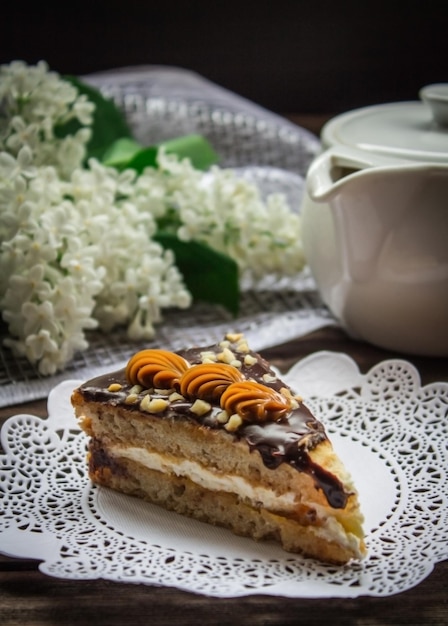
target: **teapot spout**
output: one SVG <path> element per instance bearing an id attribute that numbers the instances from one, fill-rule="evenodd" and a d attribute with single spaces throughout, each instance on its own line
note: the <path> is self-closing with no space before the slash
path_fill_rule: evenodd
<path id="1" fill-rule="evenodd" d="M 390 166 L 390 159 L 384 159 L 380 158 L 376 155 L 370 158 L 370 154 L 341 146 L 337 146 L 329 149 L 320 154 L 311 164 L 307 174 L 307 191 L 310 197 L 316 203 L 329 202 L 335 194 L 339 192 L 355 177 L 364 176 L 367 171 L 374 166 Z"/>
<path id="2" fill-rule="evenodd" d="M 416 271 L 410 271 L 417 265 L 421 275 L 427 271 L 434 272 L 433 267 L 448 269 L 445 261 L 441 264 L 439 259 L 446 259 L 448 215 L 447 209 L 448 187 L 448 165 L 394 162 L 380 165 L 376 154 L 374 164 L 350 157 L 351 151 L 344 154 L 339 148 L 320 155 L 310 167 L 307 190 L 311 202 L 306 204 L 304 233 L 311 232 L 307 223 L 315 217 L 315 225 L 324 213 L 332 235 L 332 245 L 341 277 L 351 285 L 365 284 L 374 280 L 375 276 L 381 275 L 381 280 L 387 282 L 398 275 L 409 284 L 416 282 Z M 308 241 L 305 247 L 306 254 L 314 254 Z M 424 237 L 428 238 L 427 247 L 423 246 Z M 316 233 L 316 245 L 322 246 Z M 425 259 L 421 253 L 422 246 L 425 250 Z M 428 230 L 431 234 L 431 244 L 429 240 Z"/>

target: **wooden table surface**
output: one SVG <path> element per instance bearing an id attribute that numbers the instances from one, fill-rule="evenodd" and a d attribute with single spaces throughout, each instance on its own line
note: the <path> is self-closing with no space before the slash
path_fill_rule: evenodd
<path id="1" fill-rule="evenodd" d="M 222 599 L 210 598 L 169 588 L 117 583 L 100 580 L 88 581 L 59 580 L 40 573 L 37 561 L 0 556 L 0 626 L 79 625 L 137 626 L 151 624 L 212 624 L 265 625 L 326 624 L 350 626 L 397 625 L 440 626 L 448 624 L 448 562 L 439 563 L 428 577 L 415 588 L 394 596 L 382 598 L 362 597 L 355 599 L 287 599 L 257 595 L 234 599 Z M 327 328 L 287 343 L 263 351 L 263 355 L 284 371 L 297 360 L 321 349 L 347 353 L 356 361 L 363 372 L 384 359 L 402 357 L 413 363 L 418 369 L 424 384 L 436 381 L 448 381 L 448 360 L 419 357 L 388 352 L 351 339 L 340 329 Z M 46 417 L 46 399 L 0 409 L 0 426 L 10 416 L 21 412 Z M 287 116 L 317 133 L 323 121 L 323 117 L 305 116 Z"/>

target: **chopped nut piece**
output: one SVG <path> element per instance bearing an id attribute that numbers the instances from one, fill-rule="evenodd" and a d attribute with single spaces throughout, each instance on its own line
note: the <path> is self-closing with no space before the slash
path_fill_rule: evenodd
<path id="1" fill-rule="evenodd" d="M 250 350 L 249 346 L 246 340 L 244 339 L 243 339 L 237 343 L 237 348 L 239 352 L 248 353 Z"/>
<path id="2" fill-rule="evenodd" d="M 217 356 L 215 352 L 211 351 L 204 351 L 200 353 L 200 354 L 202 362 L 206 363 L 207 362 L 216 362 L 217 360 Z"/>
<path id="3" fill-rule="evenodd" d="M 241 333 L 227 333 L 226 337 L 230 342 L 235 343 L 239 342 L 245 336 Z"/>
<path id="4" fill-rule="evenodd" d="M 227 412 L 226 411 L 222 411 L 217 415 L 216 419 L 218 423 L 223 424 L 227 423 L 229 419 L 229 416 Z"/>
<path id="5" fill-rule="evenodd" d="M 235 359 L 234 360 L 230 362 L 230 366 L 231 365 L 236 368 L 241 368 L 242 364 L 241 360 Z"/>
<path id="6" fill-rule="evenodd" d="M 158 389 L 154 389 L 154 393 L 161 396 L 167 396 L 171 394 L 171 393 L 175 390 L 171 388 L 169 389 L 162 389 L 156 388 Z"/>
<path id="7" fill-rule="evenodd" d="M 184 396 L 177 392 L 173 392 L 169 397 L 169 401 L 172 402 L 179 400 L 181 401 L 185 400 Z"/>
<path id="8" fill-rule="evenodd" d="M 140 403 L 140 409 L 149 412 L 150 410 L 149 405 L 151 399 L 149 395 L 144 395 Z"/>
<path id="9" fill-rule="evenodd" d="M 244 358 L 244 364 L 247 366 L 251 366 L 257 363 L 257 359 L 253 356 L 249 354 L 246 354 Z"/>
<path id="10" fill-rule="evenodd" d="M 162 398 L 152 398 L 148 395 L 145 395 L 140 404 L 140 408 L 148 412 L 155 413 L 160 413 L 164 411 L 169 405 L 168 401 Z"/>
<path id="11" fill-rule="evenodd" d="M 129 393 L 125 400 L 125 403 L 128 404 L 136 404 L 139 400 L 139 395 L 135 393 Z"/>
<path id="12" fill-rule="evenodd" d="M 234 359 L 235 361 L 235 356 L 233 352 L 228 348 L 224 348 L 222 352 L 218 354 L 218 360 L 222 362 L 230 364 Z"/>
<path id="13" fill-rule="evenodd" d="M 229 348 L 230 346 L 230 341 L 224 340 L 219 343 L 219 346 L 224 349 Z"/>
<path id="14" fill-rule="evenodd" d="M 193 404 L 191 407 L 191 411 L 197 415 L 200 416 L 204 415 L 210 411 L 212 407 L 209 403 L 200 399 L 197 399 Z"/>
<path id="15" fill-rule="evenodd" d="M 137 384 L 132 386 L 129 392 L 131 394 L 139 394 L 143 389 L 144 388 L 140 385 Z"/>
<path id="16" fill-rule="evenodd" d="M 293 396 L 290 389 L 289 389 L 285 387 L 281 388 L 280 393 L 290 401 L 291 408 L 296 410 L 299 406 L 301 399 L 299 396 Z"/>
<path id="17" fill-rule="evenodd" d="M 265 373 L 262 377 L 263 381 L 267 383 L 275 382 L 277 379 L 277 377 L 268 373 Z"/>
<path id="18" fill-rule="evenodd" d="M 162 398 L 152 398 L 149 403 L 149 407 L 151 411 L 151 412 L 158 413 L 162 412 L 167 408 L 169 404 L 168 401 Z"/>
<path id="19" fill-rule="evenodd" d="M 119 391 L 122 389 L 122 385 L 119 383 L 111 383 L 108 388 L 108 391 L 113 392 Z"/>
<path id="20" fill-rule="evenodd" d="M 282 387 L 279 392 L 285 397 L 296 400 L 299 403 L 303 401 L 303 398 L 298 394 L 292 394 L 291 390 L 286 387 Z"/>
<path id="21" fill-rule="evenodd" d="M 225 429 L 230 432 L 234 432 L 235 431 L 242 425 L 243 421 L 241 417 L 237 414 L 232 414 L 227 423 L 224 426 Z"/>

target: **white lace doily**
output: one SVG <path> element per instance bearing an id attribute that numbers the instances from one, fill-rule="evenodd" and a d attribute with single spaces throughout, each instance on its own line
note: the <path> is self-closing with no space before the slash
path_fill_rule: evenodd
<path id="1" fill-rule="evenodd" d="M 311 559 L 285 553 L 275 545 L 236 537 L 230 532 L 185 518 L 132 498 L 90 484 L 86 474 L 86 436 L 77 428 L 68 396 L 79 381 L 67 380 L 50 393 L 48 420 L 24 414 L 8 419 L 2 430 L 1 482 L 0 551 L 9 555 L 40 559 L 40 570 L 50 576 L 72 579 L 97 579 L 168 586 L 216 597 L 233 597 L 254 594 L 265 594 L 289 597 L 327 597 L 388 596 L 415 586 L 431 572 L 435 563 L 448 557 L 448 478 L 447 473 L 448 383 L 435 383 L 421 388 L 419 374 L 410 363 L 400 360 L 385 361 L 363 376 L 349 356 L 321 351 L 297 363 L 283 379 L 308 398 L 308 404 L 323 420 L 336 448 L 356 480 L 366 521 L 368 557 L 361 563 L 339 567 L 322 565 Z"/>

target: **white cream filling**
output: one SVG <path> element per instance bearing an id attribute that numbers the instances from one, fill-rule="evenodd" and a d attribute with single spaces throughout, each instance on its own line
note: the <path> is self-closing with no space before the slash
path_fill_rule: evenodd
<path id="1" fill-rule="evenodd" d="M 112 446 L 111 451 L 114 456 L 123 457 L 141 464 L 149 469 L 165 473 L 169 473 L 188 478 L 199 486 L 211 491 L 222 491 L 238 495 L 241 499 L 246 499 L 255 504 L 260 504 L 265 508 L 272 510 L 292 510 L 294 506 L 295 494 L 291 492 L 284 494 L 277 494 L 272 490 L 262 487 L 255 486 L 242 477 L 234 475 L 222 475 L 207 469 L 197 462 L 189 460 L 178 460 L 155 452 L 151 452 L 137 447 L 130 447 Z"/>
<path id="2" fill-rule="evenodd" d="M 197 462 L 189 460 L 179 460 L 161 454 L 136 447 L 123 447 L 116 445 L 111 448 L 112 454 L 117 457 L 127 458 L 150 469 L 164 473 L 170 473 L 188 478 L 193 482 L 208 490 L 215 491 L 223 491 L 235 494 L 257 506 L 261 505 L 269 511 L 281 510 L 285 511 L 294 509 L 296 495 L 292 492 L 280 495 L 269 489 L 254 486 L 248 481 L 240 476 L 219 474 L 205 468 Z M 315 507 L 322 518 L 323 526 L 308 529 L 326 541 L 337 542 L 341 545 L 348 546 L 361 558 L 361 553 L 359 549 L 360 539 L 351 533 L 346 533 L 340 523 L 334 518 L 319 510 L 320 507 Z"/>

